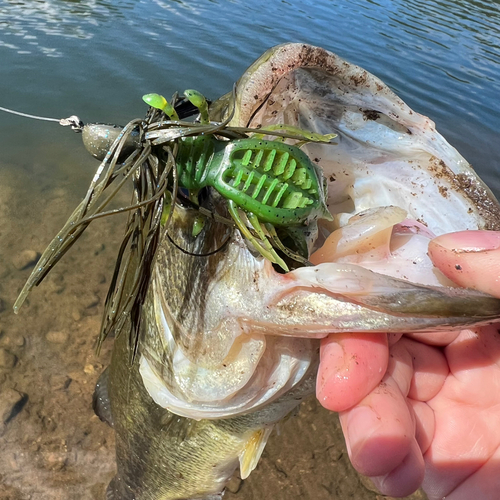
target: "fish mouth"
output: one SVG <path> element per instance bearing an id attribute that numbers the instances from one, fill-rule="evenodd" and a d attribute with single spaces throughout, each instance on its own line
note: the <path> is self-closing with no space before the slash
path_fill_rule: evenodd
<path id="1" fill-rule="evenodd" d="M 442 234 L 466 230 L 500 230 L 500 204 L 469 164 L 438 132 L 430 119 L 412 110 L 378 78 L 361 68 L 322 48 L 298 43 L 286 43 L 270 49 L 251 65 L 237 83 L 235 95 L 228 94 L 213 105 L 223 118 L 231 108 L 235 113 L 229 125 L 265 128 L 279 123 L 294 126 L 320 134 L 337 134 L 331 143 L 307 143 L 301 147 L 322 172 L 327 188 L 327 206 L 333 220 L 318 220 L 319 231 L 310 245 L 309 260 L 315 265 L 330 263 L 358 266 L 383 275 L 420 285 L 455 287 L 433 265 L 426 252 L 429 240 Z M 321 266 L 321 275 L 329 269 L 336 273 L 335 266 Z M 438 314 L 438 310 L 428 303 L 428 314 Z M 305 275 L 308 271 L 300 269 L 289 276 Z M 401 309 L 400 314 L 411 314 L 410 309 Z M 450 314 L 451 308 L 443 308 L 443 315 Z"/>
<path id="2" fill-rule="evenodd" d="M 227 249 L 231 264 L 224 276 L 213 277 L 213 291 L 204 295 L 206 314 L 196 316 L 196 322 L 182 321 L 169 299 L 156 294 L 155 310 L 172 345 L 171 365 L 167 370 L 154 353 L 145 348 L 140 371 L 153 399 L 173 412 L 193 418 L 219 418 L 253 411 L 284 394 L 313 373 L 318 359 L 317 340 L 333 332 L 408 332 L 458 328 L 492 321 L 500 316 L 500 301 L 484 294 L 457 288 L 434 268 L 427 254 L 428 240 L 443 233 L 471 229 L 500 229 L 500 206 L 488 188 L 477 176 L 463 157 L 436 131 L 432 121 L 412 110 L 377 77 L 323 49 L 303 44 L 285 44 L 270 49 L 249 68 L 237 83 L 236 93 L 224 96 L 211 106 L 212 118 L 221 121 L 234 111 L 230 126 L 258 128 L 276 124 L 290 125 L 322 134 L 337 134 L 337 139 L 328 144 L 306 144 L 302 148 L 322 171 L 328 187 L 327 205 L 334 221 L 319 221 L 319 231 L 310 245 L 312 266 L 301 267 L 280 275 L 267 260 L 251 252 L 237 233 Z M 226 377 L 231 383 L 210 386 L 204 380 L 223 380 L 228 366 L 240 368 L 245 377 Z M 279 382 L 271 377 L 277 366 L 284 370 Z M 290 359 L 283 358 L 272 368 L 269 359 L 279 360 L 282 353 L 290 353 Z M 164 275 L 156 290 L 168 287 L 169 278 Z"/>
<path id="3" fill-rule="evenodd" d="M 310 246 L 309 260 L 315 265 L 326 263 L 348 264 L 365 268 L 384 275 L 422 285 L 455 287 L 433 265 L 426 252 L 429 240 L 442 234 L 466 230 L 500 230 L 500 204 L 469 164 L 438 132 L 430 119 L 412 110 L 378 78 L 361 68 L 322 48 L 298 43 L 286 43 L 270 49 L 249 67 L 237 83 L 234 102 L 229 94 L 215 104 L 223 116 L 234 105 L 235 113 L 230 125 L 265 128 L 278 123 L 294 126 L 321 134 L 337 134 L 331 143 L 307 143 L 301 147 L 322 172 L 327 188 L 327 206 L 333 221 L 319 220 L 319 232 Z"/>
<path id="4" fill-rule="evenodd" d="M 334 132 L 339 136 L 330 144 L 308 144 L 303 147 L 311 159 L 321 167 L 328 185 L 328 203 L 330 212 L 339 219 L 339 214 L 355 215 L 369 209 L 395 205 L 407 211 L 408 218 L 422 223 L 435 235 L 467 229 L 500 230 L 500 206 L 489 189 L 474 172 L 469 164 L 436 130 L 433 121 L 411 109 L 379 79 L 365 70 L 324 49 L 304 44 L 288 43 L 270 49 L 247 69 L 238 82 L 236 89 L 235 115 L 229 125 L 258 127 L 280 123 L 296 126 L 322 134 Z"/>

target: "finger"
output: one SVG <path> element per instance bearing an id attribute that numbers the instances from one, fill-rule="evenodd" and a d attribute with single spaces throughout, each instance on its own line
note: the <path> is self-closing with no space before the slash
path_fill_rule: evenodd
<path id="1" fill-rule="evenodd" d="M 446 234 L 436 238 L 430 242 L 428 252 L 435 266 L 450 279 L 462 287 L 473 288 L 500 297 L 500 232 L 488 231 L 466 231 L 455 233 Z"/>
<path id="2" fill-rule="evenodd" d="M 452 342 L 457 338 L 461 331 L 435 331 L 437 332 L 413 333 L 408 333 L 404 335 L 409 338 L 410 338 L 422 343 L 432 346 L 446 346 Z"/>
<path id="3" fill-rule="evenodd" d="M 460 332 L 460 336 L 451 344 L 444 349 L 450 371 L 455 378 L 471 391 L 467 396 L 470 400 L 478 403 L 479 389 L 482 395 L 484 389 L 488 406 L 499 400 L 498 390 L 490 391 L 496 382 L 500 385 L 500 333 L 498 323 L 477 329 L 465 329 Z"/>
<path id="4" fill-rule="evenodd" d="M 442 388 L 449 373 L 449 369 L 447 361 L 441 349 L 440 349 L 407 339 L 403 339 L 400 345 L 406 349 L 411 359 L 413 370 L 413 375 L 408 393 L 408 397 L 414 400 L 426 402 L 435 397 Z"/>
<path id="5" fill-rule="evenodd" d="M 388 377 L 356 407 L 340 414 L 340 420 L 346 440 L 347 448 L 351 462 L 358 472 L 371 477 L 382 476 L 396 469 L 403 461 L 411 451 L 415 432 L 414 424 L 404 397 L 392 378 Z"/>
<path id="6" fill-rule="evenodd" d="M 340 419 L 346 440 L 346 444 L 352 464 L 361 473 L 370 477 L 386 475 L 399 466 L 411 451 L 415 433 L 415 424 L 406 401 L 406 394 L 411 384 L 412 370 L 408 352 L 403 349 L 393 347 L 387 373 L 380 385 L 362 400 L 359 405 L 350 410 L 341 413 Z"/>
<path id="7" fill-rule="evenodd" d="M 399 497 L 406 496 L 416 491 L 420 486 L 424 478 L 424 473 L 425 469 L 424 462 L 419 446 L 415 440 L 413 440 L 410 451 L 399 465 L 389 473 L 383 476 L 373 477 L 371 479 L 376 487 L 385 495 L 389 495 L 395 497 Z"/>
<path id="8" fill-rule="evenodd" d="M 390 349 L 390 361 L 387 373 L 391 375 L 396 382 L 403 395 L 415 400 L 426 402 L 433 398 L 441 389 L 449 372 L 448 364 L 442 350 L 409 339 L 405 337 Z"/>
<path id="9" fill-rule="evenodd" d="M 393 376 L 403 393 L 407 395 L 407 400 L 413 411 L 416 425 L 415 436 L 423 455 L 429 447 L 434 435 L 435 424 L 434 414 L 427 402 L 436 396 L 442 388 L 449 373 L 448 365 L 442 350 L 404 338 L 391 351 L 391 355 L 399 360 L 395 362 L 400 365 L 393 370 Z M 412 369 L 409 373 L 406 364 L 411 365 Z M 406 383 L 409 379 L 409 387 Z"/>
<path id="10" fill-rule="evenodd" d="M 316 392 L 319 402 L 327 409 L 338 412 L 354 406 L 379 384 L 386 371 L 388 360 L 387 335 L 377 333 L 371 334 L 363 333 L 361 334 L 333 334 L 322 340 L 320 354 L 320 364 L 318 372 Z"/>
<path id="11" fill-rule="evenodd" d="M 408 403 L 411 405 L 415 418 L 416 423 L 415 438 L 423 455 L 431 445 L 435 430 L 435 420 L 434 413 L 427 403 L 410 399 L 408 399 Z"/>

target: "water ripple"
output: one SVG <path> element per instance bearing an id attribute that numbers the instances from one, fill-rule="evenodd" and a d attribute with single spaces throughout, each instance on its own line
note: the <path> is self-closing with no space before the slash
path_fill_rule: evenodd
<path id="1" fill-rule="evenodd" d="M 42 0 L 30 1 L 8 0 L 2 2 L 2 7 L 0 11 L 0 47 L 8 48 L 16 50 L 20 53 L 31 53 L 26 45 L 37 46 L 38 51 L 46 56 L 59 57 L 64 54 L 64 47 L 57 42 L 44 45 L 40 45 L 38 41 L 30 42 L 25 42 L 22 40 L 35 40 L 39 37 L 47 38 L 52 37 L 72 38 L 84 40 L 93 38 L 97 27 L 101 24 L 109 22 L 113 18 L 125 16 L 125 10 L 133 8 L 132 2 L 120 2 L 118 9 L 116 4 L 99 0 Z M 21 37 L 17 44 L 12 43 L 13 37 Z"/>

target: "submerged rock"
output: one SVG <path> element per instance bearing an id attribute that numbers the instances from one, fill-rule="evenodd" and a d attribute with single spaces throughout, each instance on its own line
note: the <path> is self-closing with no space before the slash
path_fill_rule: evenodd
<path id="1" fill-rule="evenodd" d="M 15 268 L 19 270 L 23 270 L 28 268 L 34 266 L 42 254 L 33 250 L 28 250 L 23 251 L 12 258 L 12 262 Z"/>
<path id="2" fill-rule="evenodd" d="M 67 333 L 63 331 L 49 331 L 45 336 L 47 341 L 51 343 L 58 344 L 63 344 L 67 341 L 68 337 Z"/>
<path id="3" fill-rule="evenodd" d="M 0 432 L 4 430 L 5 425 L 18 415 L 27 401 L 28 396 L 13 389 L 6 389 L 0 393 Z"/>
<path id="4" fill-rule="evenodd" d="M 14 367 L 17 361 L 17 357 L 9 351 L 3 348 L 0 348 L 0 368 L 5 368 L 9 369 Z"/>

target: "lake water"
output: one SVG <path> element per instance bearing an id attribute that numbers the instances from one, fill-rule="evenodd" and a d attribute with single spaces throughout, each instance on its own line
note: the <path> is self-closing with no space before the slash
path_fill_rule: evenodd
<path id="1" fill-rule="evenodd" d="M 140 96 L 151 91 L 167 95 L 193 87 L 213 99 L 227 92 L 249 65 L 269 47 L 292 40 L 324 47 L 377 75 L 415 110 L 435 120 L 438 131 L 468 159 L 495 193 L 500 196 L 500 45 L 500 2 L 479 0 L 245 0 L 0 0 L 0 106 L 56 119 L 76 114 L 85 122 L 103 122 L 123 124 L 146 113 Z M 80 136 L 54 123 L 32 120 L 0 112 L 0 345 L 4 367 L 0 366 L 0 394 L 4 389 L 16 406 L 16 391 L 28 395 L 23 411 L 3 429 L 0 418 L 0 497 L 18 500 L 27 498 L 77 500 L 100 498 L 113 472 L 113 434 L 91 414 L 91 391 L 109 351 L 96 361 L 93 344 L 116 250 L 121 226 L 109 220 L 65 257 L 18 317 L 13 315 L 11 306 L 30 270 L 19 270 L 15 258 L 22 249 L 42 250 L 83 196 L 98 164 L 84 150 Z M 312 474 L 310 481 L 288 490 L 276 479 L 274 488 L 266 480 L 280 470 L 272 461 L 271 445 L 262 465 L 248 480 L 267 487 L 270 498 L 310 498 L 329 498 L 375 498 L 348 468 L 346 452 L 333 460 L 335 474 L 325 469 L 324 477 L 338 477 L 339 485 L 320 487 Z M 342 445 L 328 434 L 328 413 L 313 420 L 329 450 Z M 293 441 L 289 453 L 290 469 L 310 460 Z M 298 437 L 306 435 L 300 419 L 293 420 Z M 238 499 L 253 498 L 248 481 Z M 0 395 L 0 410 L 7 408 Z"/>
<path id="2" fill-rule="evenodd" d="M 208 96 L 216 97 L 226 92 L 249 64 L 269 47 L 287 41 L 301 41 L 324 47 L 377 75 L 414 109 L 432 118 L 440 131 L 476 168 L 496 193 L 500 193 L 500 142 L 498 138 L 500 103 L 500 3 L 496 1 L 468 0 L 417 1 L 413 0 L 283 0 L 279 1 L 207 0 L 121 0 L 110 2 L 102 0 L 1 0 L 0 5 L 0 105 L 34 114 L 58 118 L 76 114 L 85 122 L 100 121 L 122 123 L 145 112 L 141 97 L 144 93 L 155 91 L 168 96 L 177 90 L 196 88 Z M 61 172 L 71 176 L 71 168 L 94 167 L 84 156 L 79 137 L 55 124 L 32 121 L 0 112 L 0 168 L 24 168 L 28 174 L 33 163 L 51 165 L 47 173 L 56 182 Z M 88 181 L 76 175 L 83 191 Z"/>

